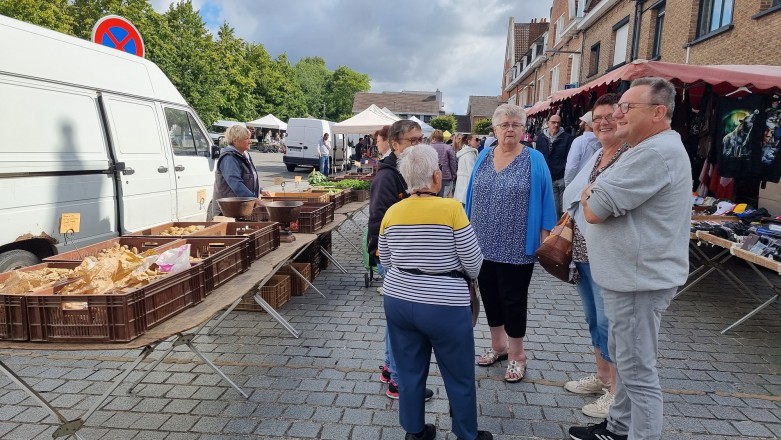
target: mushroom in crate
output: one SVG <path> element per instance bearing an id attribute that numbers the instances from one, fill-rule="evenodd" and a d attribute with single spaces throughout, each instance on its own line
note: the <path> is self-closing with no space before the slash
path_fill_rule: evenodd
<path id="1" fill-rule="evenodd" d="M 229 197 L 225 198 L 217 199 L 217 202 L 223 215 L 227 217 L 231 217 L 237 220 L 249 220 L 252 218 L 253 210 L 256 204 L 257 199 L 250 197 Z"/>
<path id="2" fill-rule="evenodd" d="M 303 201 L 278 201 L 266 202 L 265 206 L 268 212 L 270 221 L 280 223 L 282 226 L 280 234 L 280 241 L 285 242 L 291 242 L 296 240 L 291 231 L 290 224 L 298 220 L 301 208 L 304 203 Z"/>

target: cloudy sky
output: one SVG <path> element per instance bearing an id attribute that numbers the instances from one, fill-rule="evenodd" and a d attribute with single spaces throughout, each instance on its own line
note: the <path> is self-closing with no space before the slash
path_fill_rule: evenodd
<path id="1" fill-rule="evenodd" d="M 465 114 L 469 95 L 499 95 L 509 17 L 514 16 L 516 22 L 527 22 L 534 18 L 549 18 L 552 0 L 218 0 L 192 0 L 214 35 L 222 22 L 227 21 L 244 40 L 262 43 L 272 57 L 286 52 L 292 64 L 305 56 L 321 56 L 331 71 L 342 64 L 371 77 L 371 92 L 411 90 L 442 91 L 447 113 Z M 172 2 L 168 0 L 151 0 L 157 11 L 164 12 Z"/>

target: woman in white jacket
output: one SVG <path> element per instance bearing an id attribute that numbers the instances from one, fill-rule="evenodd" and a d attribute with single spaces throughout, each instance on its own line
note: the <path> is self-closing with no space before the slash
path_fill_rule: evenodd
<path id="1" fill-rule="evenodd" d="M 473 168 L 475 164 L 478 153 L 477 148 L 479 145 L 479 138 L 474 134 L 462 135 L 466 139 L 462 139 L 461 148 L 457 151 L 456 155 L 458 163 L 457 168 L 457 178 L 453 197 L 461 203 L 465 205 L 466 194 Z"/>

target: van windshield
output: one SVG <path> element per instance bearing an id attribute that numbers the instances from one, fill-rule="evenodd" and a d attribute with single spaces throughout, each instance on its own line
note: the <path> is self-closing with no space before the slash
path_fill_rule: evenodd
<path id="1" fill-rule="evenodd" d="M 225 133 L 228 127 L 220 126 L 216 125 L 212 125 L 209 129 L 210 132 L 215 133 L 221 133 L 219 134 Z"/>

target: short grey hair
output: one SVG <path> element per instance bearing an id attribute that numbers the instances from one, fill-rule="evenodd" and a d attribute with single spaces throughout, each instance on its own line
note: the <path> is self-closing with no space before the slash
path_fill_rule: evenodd
<path id="1" fill-rule="evenodd" d="M 388 136 L 388 140 L 392 142 L 393 141 L 400 142 L 404 135 L 409 132 L 415 129 L 421 130 L 421 127 L 417 122 L 405 119 L 403 119 L 393 123 L 389 129 Z"/>
<path id="2" fill-rule="evenodd" d="M 407 184 L 409 193 L 425 188 L 430 189 L 433 184 L 433 177 L 434 173 L 439 167 L 439 160 L 438 155 L 435 149 L 429 145 L 423 144 L 419 144 L 407 148 L 401 155 L 398 164 L 398 169 Z"/>
<path id="3" fill-rule="evenodd" d="M 516 118 L 520 119 L 522 124 L 526 125 L 526 114 L 524 110 L 520 107 L 516 105 L 510 104 L 501 104 L 494 112 L 492 118 L 492 126 L 494 127 L 498 124 L 498 119 L 503 116 L 510 118 Z"/>
<path id="4" fill-rule="evenodd" d="M 248 129 L 242 125 L 236 124 L 228 128 L 225 133 L 225 140 L 229 145 L 233 145 L 235 141 L 249 139 L 250 135 Z"/>
<path id="5" fill-rule="evenodd" d="M 646 77 L 633 80 L 630 87 L 643 86 L 648 86 L 650 89 L 651 102 L 653 103 L 665 106 L 667 110 L 666 115 L 666 120 L 671 121 L 674 113 L 676 92 L 674 84 L 667 79 L 656 77 Z"/>

